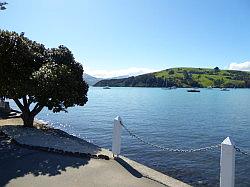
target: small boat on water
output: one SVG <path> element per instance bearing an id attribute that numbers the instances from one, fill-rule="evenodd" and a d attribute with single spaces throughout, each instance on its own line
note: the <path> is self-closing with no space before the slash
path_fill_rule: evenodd
<path id="1" fill-rule="evenodd" d="M 166 78 L 165 80 L 165 85 L 163 85 L 162 89 L 165 90 L 171 90 L 171 87 L 168 87 L 167 80 Z"/>
<path id="2" fill-rule="evenodd" d="M 161 89 L 166 90 L 171 90 L 173 88 L 169 87 L 164 87 Z"/>
<path id="3" fill-rule="evenodd" d="M 171 87 L 164 87 L 161 89 L 165 90 L 169 90 L 176 89 L 178 88 L 175 86 Z"/>
<path id="4" fill-rule="evenodd" d="M 225 88 L 221 88 L 220 92 L 221 91 L 231 91 L 229 89 Z"/>
<path id="5" fill-rule="evenodd" d="M 200 92 L 200 90 L 196 89 L 191 89 L 187 90 L 187 92 Z"/>
<path id="6" fill-rule="evenodd" d="M 168 87 L 167 80 L 166 78 L 165 83 L 165 85 L 163 86 L 166 86 L 161 88 L 164 90 L 168 90 L 177 89 L 177 87 L 176 86 Z"/>
<path id="7" fill-rule="evenodd" d="M 112 89 L 108 86 L 104 86 L 106 87 L 103 87 L 103 89 Z"/>

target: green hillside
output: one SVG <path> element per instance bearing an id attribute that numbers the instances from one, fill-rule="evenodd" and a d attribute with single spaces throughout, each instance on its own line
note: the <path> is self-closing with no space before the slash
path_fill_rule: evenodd
<path id="1" fill-rule="evenodd" d="M 218 68 L 211 69 L 199 68 L 171 68 L 157 72 L 141 75 L 134 77 L 119 79 L 101 80 L 93 86 L 105 86 L 107 85 L 113 87 L 166 87 L 166 85 L 169 87 L 173 86 L 182 87 L 201 87 L 201 88 L 210 86 L 215 87 L 225 87 L 230 88 L 234 87 L 241 88 L 250 88 L 250 72 L 239 71 L 231 70 L 221 70 Z"/>

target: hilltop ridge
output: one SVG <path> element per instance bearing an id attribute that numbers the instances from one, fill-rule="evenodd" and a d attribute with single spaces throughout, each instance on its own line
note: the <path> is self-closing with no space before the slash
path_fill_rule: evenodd
<path id="1" fill-rule="evenodd" d="M 105 86 L 107 85 L 111 87 L 169 87 L 174 86 L 183 88 L 188 87 L 198 87 L 202 88 L 211 86 L 212 87 L 225 87 L 230 88 L 234 87 L 239 88 L 250 88 L 250 72 L 233 70 L 221 70 L 217 67 L 213 69 L 205 68 L 196 68 L 181 67 L 177 68 L 171 68 L 156 72 L 126 78 L 118 79 L 112 79 L 102 80 L 96 83 L 94 86 Z"/>

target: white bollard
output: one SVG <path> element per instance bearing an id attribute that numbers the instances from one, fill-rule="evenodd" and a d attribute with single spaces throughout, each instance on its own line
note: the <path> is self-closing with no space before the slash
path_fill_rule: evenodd
<path id="1" fill-rule="evenodd" d="M 114 120 L 113 134 L 112 145 L 112 149 L 113 155 L 115 155 L 119 156 L 121 148 L 121 132 L 122 126 L 121 124 L 122 120 L 118 115 Z"/>
<path id="2" fill-rule="evenodd" d="M 235 150 L 233 141 L 228 137 L 221 143 L 221 149 L 220 168 L 220 187 L 234 187 L 235 179 Z"/>

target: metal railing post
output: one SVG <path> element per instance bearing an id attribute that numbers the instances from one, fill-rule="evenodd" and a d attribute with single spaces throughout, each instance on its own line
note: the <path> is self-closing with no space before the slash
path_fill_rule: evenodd
<path id="1" fill-rule="evenodd" d="M 228 137 L 221 143 L 221 149 L 220 168 L 220 187 L 234 187 L 235 179 L 235 146 L 232 140 Z"/>
<path id="2" fill-rule="evenodd" d="M 112 150 L 113 156 L 115 155 L 119 156 L 121 148 L 121 132 L 122 126 L 121 124 L 122 120 L 118 115 L 114 120 L 113 132 L 112 145 Z"/>

